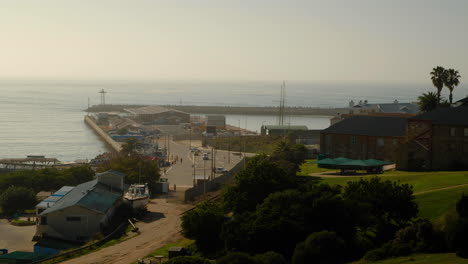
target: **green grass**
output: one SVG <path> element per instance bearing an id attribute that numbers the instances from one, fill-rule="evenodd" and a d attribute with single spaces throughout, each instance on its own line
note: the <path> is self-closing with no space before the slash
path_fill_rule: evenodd
<path id="1" fill-rule="evenodd" d="M 412 185 L 415 193 L 447 187 L 463 184 L 468 184 L 468 171 L 452 171 L 430 172 L 412 172 L 394 171 L 390 171 L 376 176 L 394 181 L 398 181 Z M 352 176 L 346 177 L 326 178 L 322 178 L 322 182 L 331 184 L 332 185 L 338 184 L 344 186 L 349 181 L 353 181 L 358 180 L 362 177 L 371 177 L 374 175 L 368 175 L 364 176 Z"/>
<path id="2" fill-rule="evenodd" d="M 157 249 L 147 256 L 162 256 L 167 257 L 168 255 L 168 249 L 172 247 L 182 247 L 186 248 L 195 242 L 194 241 L 189 239 L 185 238 L 180 241 L 173 243 L 168 244 L 162 247 Z"/>
<path id="3" fill-rule="evenodd" d="M 331 169 L 319 168 L 318 168 L 317 164 L 310 162 L 315 162 L 318 160 L 314 159 L 309 159 L 311 160 L 306 160 L 305 163 L 302 164 L 300 168 L 302 170 L 296 175 L 303 176 L 309 176 L 309 174 L 314 173 L 330 171 L 335 171 Z"/>
<path id="4" fill-rule="evenodd" d="M 461 186 L 461 187 L 424 193 L 416 196 L 416 200 L 419 206 L 420 212 L 420 217 L 428 218 L 432 220 L 439 220 L 447 213 L 451 211 L 455 211 L 455 204 L 462 194 L 463 193 L 468 194 L 468 186 Z"/>
<path id="5" fill-rule="evenodd" d="M 453 253 L 441 253 L 439 254 L 417 254 L 409 256 L 403 257 L 394 258 L 380 261 L 372 262 L 367 262 L 363 260 L 352 263 L 355 264 L 365 264 L 369 263 L 376 264 L 468 264 L 468 259 L 459 258 Z"/>
<path id="6" fill-rule="evenodd" d="M 399 181 L 403 183 L 412 185 L 420 211 L 420 217 L 428 218 L 434 221 L 438 221 L 446 214 L 454 210 L 456 202 L 463 192 L 468 194 L 468 186 L 461 186 L 457 187 L 457 185 L 468 184 L 468 171 L 451 171 L 429 172 L 388 171 L 383 174 L 376 175 L 381 177 L 386 180 Z M 321 178 L 321 182 L 327 183 L 333 185 L 338 184 L 344 186 L 350 181 L 356 181 L 363 177 L 373 177 L 374 175 L 368 175 L 364 176 L 330 177 L 325 177 Z M 316 172 L 323 169 L 317 168 L 316 164 L 304 164 L 301 168 L 299 175 L 306 175 Z M 450 189 L 442 189 L 440 188 L 455 187 Z"/>

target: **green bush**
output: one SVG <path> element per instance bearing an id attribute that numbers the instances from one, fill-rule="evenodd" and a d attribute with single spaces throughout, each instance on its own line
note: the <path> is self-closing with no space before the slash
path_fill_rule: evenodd
<path id="1" fill-rule="evenodd" d="M 299 243 L 294 252 L 292 263 L 295 264 L 303 264 L 310 263 L 310 260 L 315 260 L 312 262 L 319 264 L 334 264 L 343 263 L 347 256 L 346 251 L 346 247 L 345 242 L 341 238 L 337 236 L 335 232 L 323 231 L 319 232 L 313 233 L 302 243 Z"/>
<path id="2" fill-rule="evenodd" d="M 233 252 L 217 260 L 216 264 L 259 264 L 256 260 L 256 259 L 252 257 L 245 253 L 237 252 Z"/>
<path id="3" fill-rule="evenodd" d="M 402 256 L 406 256 L 412 254 L 413 250 L 410 244 L 408 243 L 398 243 L 388 242 L 381 247 L 370 251 L 365 254 L 364 259 L 370 261 L 376 261 L 394 257 Z"/>
<path id="4" fill-rule="evenodd" d="M 37 202 L 35 194 L 33 190 L 29 188 L 21 187 L 11 186 L 3 192 L 0 196 L 0 207 L 3 213 L 8 216 L 12 216 L 15 214 L 20 213 L 27 209 L 29 209 L 35 206 Z"/>
<path id="5" fill-rule="evenodd" d="M 283 255 L 273 251 L 270 251 L 263 254 L 259 254 L 254 257 L 258 264 L 287 264 L 287 262 Z"/>
<path id="6" fill-rule="evenodd" d="M 196 256 L 177 256 L 179 257 L 175 257 L 163 263 L 168 264 L 209 264 L 213 263 L 209 260 Z"/>

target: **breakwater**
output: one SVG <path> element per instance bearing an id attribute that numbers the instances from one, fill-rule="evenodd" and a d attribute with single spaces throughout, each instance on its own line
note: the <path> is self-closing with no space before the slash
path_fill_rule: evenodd
<path id="1" fill-rule="evenodd" d="M 278 115 L 280 108 L 271 106 L 267 107 L 251 107 L 229 106 L 207 106 L 185 105 L 159 105 L 161 106 L 189 113 L 198 114 L 216 114 L 247 115 Z M 334 116 L 340 113 L 346 113 L 350 110 L 346 108 L 329 108 L 307 107 L 285 107 L 285 115 L 305 115 L 328 116 Z M 122 112 L 126 108 L 142 107 L 147 105 L 94 105 L 85 110 L 89 112 Z"/>
<path id="2" fill-rule="evenodd" d="M 120 152 L 121 148 L 121 143 L 115 141 L 104 131 L 98 126 L 93 118 L 89 116 L 85 116 L 84 120 L 86 124 L 90 126 L 96 133 L 112 150 L 116 152 Z"/>

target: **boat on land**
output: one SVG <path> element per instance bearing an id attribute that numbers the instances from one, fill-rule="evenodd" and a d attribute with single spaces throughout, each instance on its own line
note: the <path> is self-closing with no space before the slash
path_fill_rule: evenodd
<path id="1" fill-rule="evenodd" d="M 145 210 L 147 205 L 149 201 L 150 196 L 148 186 L 148 184 L 132 184 L 124 195 L 124 201 L 126 202 L 132 206 L 133 210 L 137 211 L 138 210 Z"/>

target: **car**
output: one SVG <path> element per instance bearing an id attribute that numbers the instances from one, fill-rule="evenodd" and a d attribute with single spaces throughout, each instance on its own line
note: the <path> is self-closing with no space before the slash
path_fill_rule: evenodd
<path id="1" fill-rule="evenodd" d="M 203 160 L 209 160 L 209 157 L 207 153 L 204 153 L 203 156 Z"/>
<path id="2" fill-rule="evenodd" d="M 215 173 L 224 173 L 228 171 L 228 170 L 222 167 L 216 167 L 215 169 Z"/>

